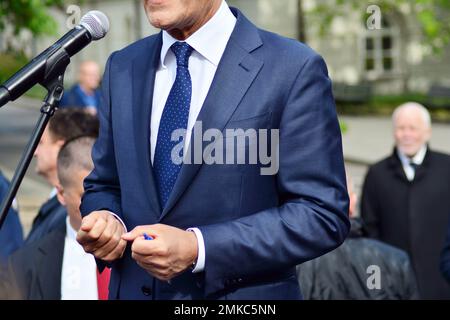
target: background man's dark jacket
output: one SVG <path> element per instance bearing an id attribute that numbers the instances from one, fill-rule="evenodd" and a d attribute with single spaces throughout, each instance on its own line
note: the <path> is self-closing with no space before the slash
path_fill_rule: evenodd
<path id="1" fill-rule="evenodd" d="M 404 250 L 410 255 L 417 278 L 420 295 L 422 299 L 450 299 L 450 286 L 446 282 L 439 269 L 440 253 L 444 245 L 448 220 L 450 212 L 450 156 L 428 150 L 422 164 L 417 170 L 413 182 L 408 181 L 396 151 L 389 157 L 374 165 L 369 169 L 363 189 L 362 202 L 362 217 L 366 225 L 370 237 L 376 238 Z"/>
<path id="2" fill-rule="evenodd" d="M 21 223 L 17 211 L 11 208 L 8 212 L 0 233 L 0 263 L 2 260 L 6 260 L 9 255 L 22 246 L 23 242 L 23 231 Z M 0 171 L 0 204 L 6 195 L 9 187 L 9 182 Z"/>
<path id="3" fill-rule="evenodd" d="M 33 243 L 26 245 L 17 251 L 10 257 L 8 265 L 8 275 L 14 290 L 19 292 L 19 297 L 13 297 L 17 298 L 31 300 L 59 300 L 61 297 L 61 278 L 64 249 L 66 231 L 65 225 L 55 230 Z"/>
<path id="4" fill-rule="evenodd" d="M 30 244 L 35 242 L 45 236 L 49 233 L 55 230 L 65 226 L 66 216 L 67 218 L 67 212 L 64 206 L 61 205 L 58 200 L 56 195 L 55 195 L 42 205 L 37 215 L 33 221 L 32 227 L 25 241 L 25 244 Z"/>
<path id="5" fill-rule="evenodd" d="M 443 275 L 450 284 L 450 222 L 448 226 L 446 245 L 445 243 L 445 245 L 441 255 L 441 271 Z"/>
<path id="6" fill-rule="evenodd" d="M 409 257 L 404 251 L 376 240 L 370 239 L 365 237 L 359 220 L 352 219 L 352 225 L 350 235 L 340 247 L 321 257 L 304 263 L 297 267 L 297 274 L 304 299 L 319 300 L 355 300 L 376 299 L 403 300 L 419 298 L 416 280 Z M 366 283 L 374 284 L 369 277 L 374 274 L 369 266 L 379 266 L 381 289 L 371 288 Z"/>

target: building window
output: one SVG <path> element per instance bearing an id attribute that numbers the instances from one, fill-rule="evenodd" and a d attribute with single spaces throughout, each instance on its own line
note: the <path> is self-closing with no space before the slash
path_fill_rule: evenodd
<path id="1" fill-rule="evenodd" d="M 374 80 L 380 77 L 393 74 L 399 71 L 399 49 L 400 33 L 398 28 L 390 23 L 384 16 L 382 22 L 382 28 L 379 30 L 369 30 L 365 28 L 362 41 L 363 43 L 363 57 L 362 68 L 366 79 L 370 80 Z"/>

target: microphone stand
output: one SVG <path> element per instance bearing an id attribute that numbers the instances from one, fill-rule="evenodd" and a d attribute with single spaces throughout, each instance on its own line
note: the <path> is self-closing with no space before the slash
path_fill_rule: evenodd
<path id="1" fill-rule="evenodd" d="M 64 63 L 60 71 L 58 76 L 52 76 L 50 80 L 49 78 L 40 83 L 49 91 L 40 110 L 41 114 L 30 139 L 23 154 L 10 185 L 7 195 L 3 200 L 0 209 L 0 230 L 5 220 L 15 196 L 32 159 L 34 153 L 38 145 L 44 131 L 50 119 L 59 106 L 59 104 L 64 92 L 63 82 L 65 69 L 68 63 Z"/>

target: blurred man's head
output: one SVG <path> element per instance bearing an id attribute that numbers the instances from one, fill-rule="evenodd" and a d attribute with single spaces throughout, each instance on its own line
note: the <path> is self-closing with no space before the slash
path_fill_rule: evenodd
<path id="1" fill-rule="evenodd" d="M 393 114 L 394 137 L 397 149 L 408 157 L 414 157 L 420 149 L 428 142 L 431 137 L 431 119 L 429 113 L 425 107 L 417 103 L 412 102 L 408 102 L 397 107 Z"/>
<path id="2" fill-rule="evenodd" d="M 100 67 L 96 62 L 92 61 L 85 61 L 80 64 L 78 79 L 80 85 L 84 91 L 90 93 L 96 89 L 99 85 L 101 78 Z"/>
<path id="3" fill-rule="evenodd" d="M 75 230 L 79 229 L 82 219 L 79 207 L 81 203 L 81 198 L 84 191 L 83 184 L 84 179 L 92 170 L 94 166 L 91 156 L 91 151 L 96 138 L 91 137 L 81 137 L 69 141 L 62 147 L 57 160 L 57 168 L 59 183 L 57 187 L 58 191 L 58 199 L 62 205 L 66 206 L 71 225 Z"/>
<path id="4" fill-rule="evenodd" d="M 171 35 L 180 40 L 184 39 L 198 29 L 211 18 L 220 6 L 223 0 L 144 0 L 144 7 L 148 18 L 152 26 L 168 31 Z"/>
<path id="5" fill-rule="evenodd" d="M 89 136 L 98 137 L 99 123 L 97 118 L 81 109 L 68 108 L 66 109 L 59 109 L 50 120 L 48 125 L 44 132 L 37 148 L 34 154 L 36 158 L 36 172 L 44 177 L 52 186 L 56 186 L 57 182 L 57 174 L 56 169 L 58 153 L 65 142 L 79 136 Z"/>

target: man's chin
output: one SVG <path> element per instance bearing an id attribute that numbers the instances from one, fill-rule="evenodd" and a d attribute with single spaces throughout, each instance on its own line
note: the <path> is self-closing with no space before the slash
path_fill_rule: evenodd
<path id="1" fill-rule="evenodd" d="M 147 13 L 147 17 L 151 25 L 157 29 L 168 30 L 172 28 L 176 25 L 176 15 L 172 12 L 166 9 L 162 9 L 158 11 L 156 11 L 156 10 L 150 13 Z"/>
<path id="2" fill-rule="evenodd" d="M 159 19 L 154 19 L 156 20 L 151 20 L 151 25 L 155 28 L 168 31 L 171 27 L 171 25 L 164 21 Z"/>
<path id="3" fill-rule="evenodd" d="M 418 150 L 413 149 L 409 148 L 400 148 L 400 151 L 405 155 L 408 157 L 412 158 L 413 157 L 417 154 Z"/>

